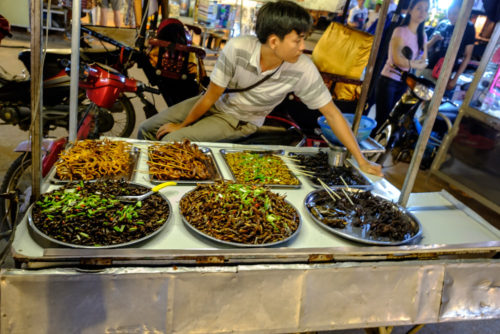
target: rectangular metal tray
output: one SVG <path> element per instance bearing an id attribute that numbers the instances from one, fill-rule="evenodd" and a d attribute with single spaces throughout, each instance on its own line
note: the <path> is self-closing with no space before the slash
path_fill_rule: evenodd
<path id="1" fill-rule="evenodd" d="M 268 155 L 284 155 L 284 150 L 231 150 L 221 149 L 220 152 L 227 166 L 231 173 L 233 180 L 237 181 L 236 176 L 233 171 L 228 162 L 227 157 L 227 153 L 250 153 Z M 290 169 L 286 162 L 282 160 L 284 165 L 288 168 L 290 173 L 298 182 L 298 184 L 291 185 L 281 184 L 258 184 L 275 188 L 287 188 L 298 189 L 302 187 L 302 183 L 297 177 Z"/>
<path id="2" fill-rule="evenodd" d="M 98 180 L 104 180 L 123 179 L 127 181 L 133 181 L 137 168 L 140 154 L 140 150 L 136 147 L 132 147 L 132 151 L 130 152 L 131 158 L 132 156 L 130 172 L 126 175 L 117 175 L 119 176 L 101 178 Z M 62 180 L 57 178 L 56 169 L 56 164 L 54 164 L 51 169 L 48 175 L 48 179 L 51 183 L 61 185 L 70 183 L 79 182 L 82 180 Z M 72 146 L 68 146 L 66 149 L 70 148 Z M 91 180 L 94 181 L 96 180 Z"/>
<path id="3" fill-rule="evenodd" d="M 345 159 L 344 166 L 351 169 L 354 175 L 359 177 L 367 184 L 361 185 L 350 185 L 348 186 L 354 188 L 367 189 L 371 189 L 373 186 L 373 182 L 367 177 L 362 173 L 347 160 Z M 291 157 L 300 155 L 303 156 L 313 156 L 319 154 L 312 152 L 290 152 L 287 154 Z M 319 182 L 315 182 L 311 176 L 305 175 L 306 178 L 311 185 L 315 188 L 323 188 Z M 342 183 L 337 184 L 329 184 L 330 187 L 341 187 L 346 186 Z M 329 166 L 333 171 L 336 167 L 334 166 Z M 298 165 L 300 164 L 293 162 Z"/>
<path id="4" fill-rule="evenodd" d="M 160 180 L 153 177 L 149 173 L 150 182 L 155 184 L 159 184 L 168 181 L 176 181 L 178 185 L 195 185 L 201 183 L 213 183 L 217 180 L 222 180 L 222 175 L 216 161 L 211 149 L 206 147 L 198 147 L 202 152 L 210 158 L 209 162 L 206 166 L 211 176 L 208 180 L 181 179 L 175 180 Z M 148 173 L 149 171 L 149 165 L 148 167 Z M 149 154 L 148 159 L 149 161 Z M 149 147 L 148 150 L 149 153 Z"/>

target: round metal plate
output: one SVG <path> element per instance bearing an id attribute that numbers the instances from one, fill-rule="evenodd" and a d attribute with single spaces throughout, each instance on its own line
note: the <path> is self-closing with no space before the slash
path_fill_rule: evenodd
<path id="1" fill-rule="evenodd" d="M 371 237 L 365 229 L 359 227 L 347 226 L 343 229 L 331 227 L 325 224 L 311 213 L 309 208 L 309 204 L 314 201 L 319 194 L 326 191 L 322 188 L 317 190 L 313 191 L 306 196 L 304 203 L 308 213 L 312 220 L 323 228 L 330 232 L 349 240 L 357 242 L 371 245 L 388 246 L 392 246 L 408 244 L 415 242 L 421 238 L 422 234 L 422 226 L 415 216 L 402 207 L 394 203 L 393 204 L 396 208 L 411 219 L 411 223 L 415 226 L 418 226 L 418 230 L 416 234 L 409 238 L 398 241 L 387 238 L 377 238 Z M 344 188 L 349 193 L 360 192 L 367 191 L 363 189 L 350 188 L 349 190 Z M 375 196 L 387 201 L 392 202 L 379 194 L 372 193 Z"/>
<path id="2" fill-rule="evenodd" d="M 228 241 L 218 239 L 203 232 L 199 230 L 190 224 L 180 210 L 179 206 L 179 212 L 181 216 L 183 222 L 189 230 L 198 235 L 204 238 L 215 242 L 220 244 L 237 247 L 246 248 L 270 247 L 284 244 L 290 241 L 295 238 L 298 234 L 301 228 L 302 224 L 302 220 L 298 210 L 288 201 L 284 201 L 294 209 L 299 220 L 297 229 L 292 235 L 285 239 L 278 241 L 270 243 L 262 244 L 247 244 Z M 191 193 L 197 189 L 193 189 L 182 196 L 181 201 L 187 196 Z"/>
<path id="3" fill-rule="evenodd" d="M 73 244 L 57 240 L 45 234 L 35 226 L 32 216 L 32 209 L 34 204 L 31 205 L 28 211 L 28 228 L 33 239 L 43 247 L 64 247 L 77 248 L 100 249 L 119 248 L 126 247 L 137 246 L 149 240 L 161 232 L 169 222 L 173 214 L 171 204 L 165 195 L 158 192 L 157 194 L 161 196 L 167 203 L 169 210 L 169 215 L 165 222 L 156 230 L 150 234 L 138 239 L 124 243 L 100 246 L 92 246 Z M 143 187 L 143 188 L 148 191 L 151 189 L 143 185 L 129 181 L 130 184 Z"/>

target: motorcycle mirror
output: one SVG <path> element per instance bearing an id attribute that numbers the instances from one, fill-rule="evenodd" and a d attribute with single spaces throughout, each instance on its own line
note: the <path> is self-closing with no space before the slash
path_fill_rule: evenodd
<path id="1" fill-rule="evenodd" d="M 402 52 L 403 56 L 409 60 L 411 60 L 413 55 L 413 52 L 410 47 L 406 46 L 404 48 L 403 46 Z"/>
<path id="2" fill-rule="evenodd" d="M 59 61 L 62 67 L 70 67 L 71 63 L 70 60 L 66 59 L 62 58 L 64 59 L 60 59 Z"/>

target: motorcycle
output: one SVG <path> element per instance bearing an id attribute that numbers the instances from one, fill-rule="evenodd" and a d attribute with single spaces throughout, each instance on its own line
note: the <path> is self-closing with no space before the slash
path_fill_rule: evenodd
<path id="1" fill-rule="evenodd" d="M 158 95 L 158 90 L 134 79 L 127 77 L 111 68 L 98 64 L 83 64 L 80 69 L 79 87 L 86 92 L 86 96 L 90 102 L 86 107 L 78 124 L 77 140 L 98 138 L 102 133 L 101 127 L 103 123 L 99 120 L 101 110 L 114 105 L 124 93 L 139 93 L 150 92 Z M 12 205 L 11 197 L 0 197 L 0 222 L 4 222 L 0 227 L 0 235 L 4 235 L 11 230 L 19 214 L 23 214 L 30 203 L 31 193 L 31 155 L 29 142 L 22 142 L 15 150 L 23 153 L 11 164 L 0 187 L 0 194 L 16 194 L 17 205 Z M 52 139 L 44 138 L 42 144 L 42 178 L 47 175 L 67 143 L 67 138 Z M 69 68 L 65 66 L 65 71 L 69 72 Z M 63 64 L 68 67 L 69 62 Z"/>
<path id="2" fill-rule="evenodd" d="M 383 165 L 391 155 L 393 163 L 400 161 L 408 162 L 410 161 L 424 122 L 428 105 L 433 96 L 434 90 L 434 83 L 427 79 L 419 77 L 394 65 L 394 70 L 399 72 L 403 81 L 408 86 L 407 90 L 396 104 L 383 124 L 376 128 L 372 134 L 373 138 L 385 148 L 385 152 L 371 155 L 369 159 Z M 425 152 L 421 168 L 429 168 L 445 133 L 450 130 L 458 112 L 458 106 L 450 101 L 444 101 L 440 106 L 434 127 Z M 409 60 L 412 59 L 412 50 L 408 47 L 404 47 L 402 51 L 404 57 Z"/>
<path id="3" fill-rule="evenodd" d="M 42 113 L 43 135 L 47 136 L 49 132 L 59 127 L 67 129 L 69 120 L 69 102 L 70 78 L 65 69 L 63 63 L 70 60 L 70 50 L 60 49 L 62 50 L 48 50 L 45 55 L 43 71 L 43 108 Z M 10 78 L 6 76 L 0 76 L 0 119 L 4 122 L 0 125 L 12 125 L 17 126 L 24 131 L 28 131 L 31 124 L 30 93 L 30 78 Z M 136 114 L 129 97 L 122 95 L 113 104 L 99 110 L 96 116 L 103 134 L 110 136 L 129 137 L 135 126 Z M 98 62 L 106 64 L 116 64 L 116 52 L 81 51 L 81 59 L 86 62 Z M 30 64 L 31 50 L 26 50 L 19 53 L 18 59 L 22 62 L 29 73 L 31 69 Z M 90 102 L 85 96 L 85 91 L 80 90 L 78 101 L 80 118 Z"/>

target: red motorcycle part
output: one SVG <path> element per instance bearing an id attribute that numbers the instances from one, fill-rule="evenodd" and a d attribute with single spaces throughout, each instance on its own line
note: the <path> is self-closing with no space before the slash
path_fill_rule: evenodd
<path id="1" fill-rule="evenodd" d="M 0 17 L 0 42 L 5 36 L 12 37 L 10 25 L 9 21 L 4 17 L 1 14 Z"/>
<path id="2" fill-rule="evenodd" d="M 95 119 L 90 113 L 84 118 L 83 122 L 79 128 L 77 134 L 77 140 L 82 140 L 88 138 L 90 133 L 93 128 L 94 123 Z"/>
<path id="3" fill-rule="evenodd" d="M 67 141 L 68 140 L 64 137 L 58 139 L 52 143 L 49 154 L 48 152 L 43 159 L 42 166 L 42 176 L 45 177 L 49 172 L 52 167 L 59 157 L 60 152 L 63 150 L 66 145 Z"/>
<path id="4" fill-rule="evenodd" d="M 125 76 L 110 69 L 106 69 L 100 65 L 92 64 L 85 69 L 83 75 L 85 79 L 81 80 L 79 84 L 80 87 L 86 89 L 86 94 L 88 98 L 98 106 L 103 108 L 110 109 L 114 104 L 121 93 L 126 92 L 137 92 L 137 81 L 134 79 L 130 79 Z"/>

